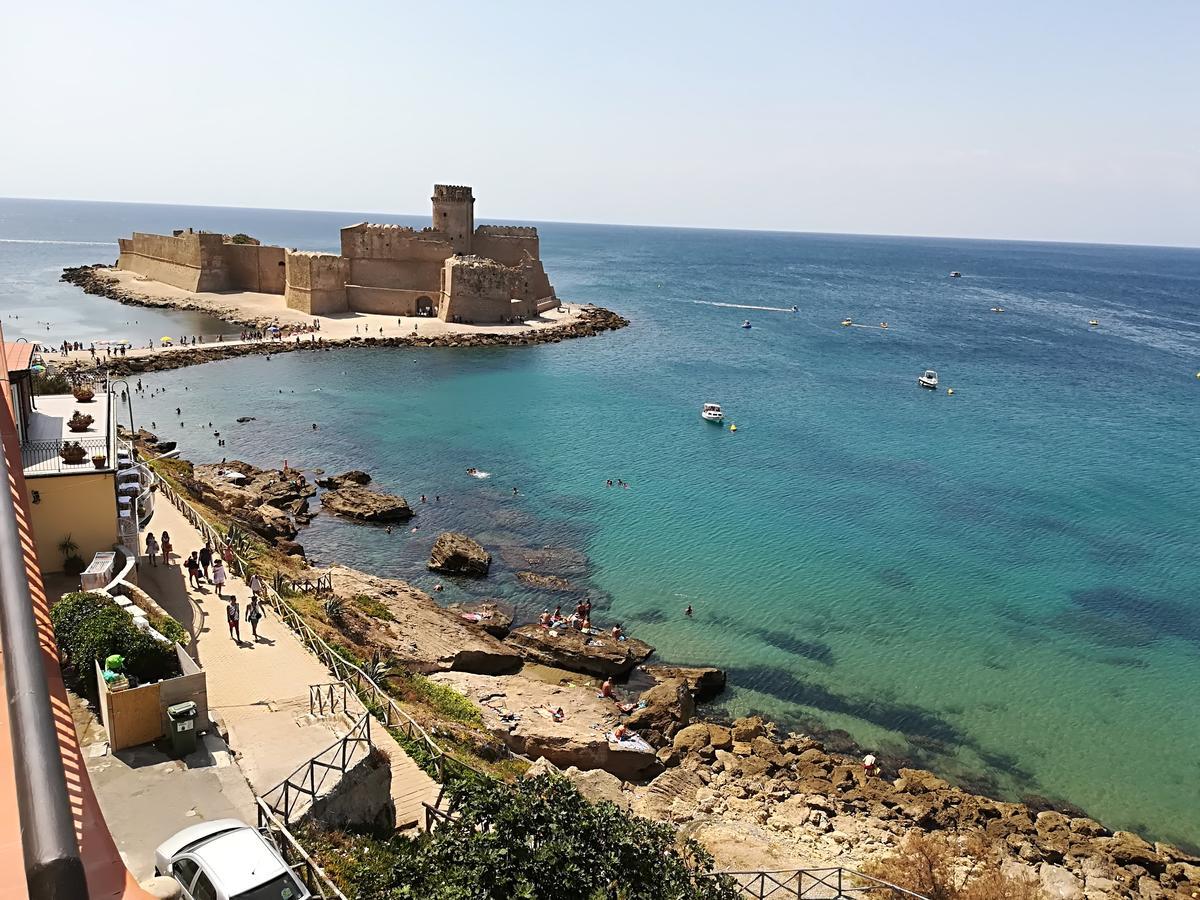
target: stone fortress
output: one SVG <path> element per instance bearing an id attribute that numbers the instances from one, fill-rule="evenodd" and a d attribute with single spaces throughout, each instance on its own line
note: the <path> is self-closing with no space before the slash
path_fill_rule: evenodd
<path id="1" fill-rule="evenodd" d="M 539 257 L 539 240 L 536 227 L 474 225 L 474 198 L 468 186 L 435 185 L 432 200 L 433 226 L 418 230 L 405 226 L 361 223 L 341 229 L 341 254 L 301 251 L 252 243 L 236 243 L 220 233 L 176 230 L 171 236 L 140 233 L 121 239 L 118 268 L 192 292 L 253 292 L 282 295 L 288 307 L 316 317 L 357 312 L 397 316 L 435 316 L 445 321 L 480 323 L 522 321 L 560 305 Z"/>

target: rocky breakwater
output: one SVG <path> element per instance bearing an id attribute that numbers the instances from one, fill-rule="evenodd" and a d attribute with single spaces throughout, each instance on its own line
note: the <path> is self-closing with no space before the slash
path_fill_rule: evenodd
<path id="1" fill-rule="evenodd" d="M 511 631 L 507 641 L 528 660 L 544 665 L 600 677 L 626 677 L 637 664 L 645 661 L 654 651 L 653 647 L 635 638 L 617 640 L 606 634 L 585 634 L 573 628 L 546 628 L 539 625 L 526 625 Z"/>
<path id="2" fill-rule="evenodd" d="M 443 532 L 435 540 L 427 566 L 429 570 L 449 575 L 482 578 L 487 576 L 491 562 L 491 555 L 475 540 L 464 534 L 453 532 Z"/>
<path id="3" fill-rule="evenodd" d="M 460 671 L 490 675 L 512 672 L 520 668 L 522 661 L 518 653 L 494 637 L 464 621 L 459 614 L 441 607 L 427 594 L 403 581 L 380 578 L 343 566 L 308 573 L 314 578 L 329 574 L 334 595 L 345 599 L 350 609 L 366 600 L 373 607 L 380 605 L 387 609 L 390 618 L 366 617 L 355 626 L 370 631 L 357 637 L 383 648 L 407 669 L 424 674 L 446 671 Z"/>
<path id="4" fill-rule="evenodd" d="M 799 735 L 780 737 L 760 718 L 744 718 L 728 726 L 694 721 L 674 734 L 669 756 L 659 755 L 671 767 L 646 784 L 628 789 L 634 810 L 649 817 L 672 822 L 703 841 L 706 833 L 727 835 L 735 828 L 740 835 L 738 866 L 757 850 L 778 866 L 781 846 L 790 854 L 790 867 L 829 865 L 861 866 L 866 861 L 893 853 L 900 840 L 912 831 L 980 835 L 1005 857 L 1004 866 L 1039 881 L 1045 896 L 1062 900 L 1114 900 L 1125 897 L 1162 899 L 1193 896 L 1200 888 L 1200 860 L 1176 848 L 1148 842 L 1129 832 L 1113 832 L 1090 818 L 990 799 L 958 789 L 928 771 L 902 768 L 895 772 L 868 773 L 858 759 L 827 752 L 817 740 Z M 723 847 L 709 843 L 720 861 Z"/>
<path id="5" fill-rule="evenodd" d="M 316 488 L 300 475 L 279 470 L 264 470 L 237 460 L 216 464 L 203 464 L 191 466 L 178 476 L 183 486 L 192 497 L 226 514 L 235 522 L 276 543 L 281 549 L 291 553 L 304 552 L 294 541 L 299 526 L 310 520 L 308 501 L 316 492 Z"/>
<path id="6" fill-rule="evenodd" d="M 594 686 L 565 683 L 552 683 L 519 675 L 495 678 L 452 672 L 430 676 L 433 680 L 450 687 L 471 699 L 480 709 L 486 728 L 515 752 L 534 758 L 543 757 L 558 766 L 574 766 L 584 770 L 604 770 L 624 780 L 635 778 L 656 766 L 655 750 L 643 742 L 609 740 L 613 730 L 619 723 L 619 710 L 613 701 L 598 697 Z"/>

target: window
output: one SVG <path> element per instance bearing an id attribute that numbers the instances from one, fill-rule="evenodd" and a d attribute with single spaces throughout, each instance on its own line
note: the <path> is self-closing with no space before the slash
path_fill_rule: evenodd
<path id="1" fill-rule="evenodd" d="M 199 868 L 198 863 L 190 858 L 182 858 L 175 861 L 171 867 L 171 875 L 186 888 L 190 888 L 191 882 L 195 876 Z"/>
<path id="2" fill-rule="evenodd" d="M 217 900 L 217 893 L 215 888 L 206 874 L 202 870 L 199 874 L 193 887 L 191 893 L 194 900 Z"/>
<path id="3" fill-rule="evenodd" d="M 291 875 L 285 873 L 267 883 L 235 896 L 232 900 L 297 900 L 303 895 L 303 891 Z"/>

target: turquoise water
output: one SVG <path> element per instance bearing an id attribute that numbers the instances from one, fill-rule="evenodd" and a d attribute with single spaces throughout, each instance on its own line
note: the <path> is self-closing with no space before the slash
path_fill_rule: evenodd
<path id="1" fill-rule="evenodd" d="M 1200 776 L 1189 752 L 1199 744 L 1200 564 L 1194 546 L 1200 354 L 1200 251 L 1184 250 L 580 226 L 541 225 L 547 268 L 564 298 L 602 303 L 634 320 L 620 333 L 543 347 L 488 351 L 347 351 L 247 359 L 147 377 L 167 393 L 136 405 L 135 414 L 200 461 L 225 455 L 265 464 L 368 469 L 383 488 L 442 500 L 419 507 L 418 533 L 362 527 L 321 517 L 300 537 L 312 556 L 434 585 L 421 566 L 439 529 L 463 529 L 501 552 L 497 572 L 481 586 L 447 583 L 443 597 L 505 596 L 530 615 L 561 597 L 520 588 L 506 545 L 551 545 L 581 550 L 589 563 L 569 576 L 596 601 L 601 623 L 618 619 L 670 661 L 716 663 L 732 672 L 724 712 L 760 710 L 789 725 L 818 720 L 861 741 L 1011 797 L 1033 792 L 1069 800 L 1113 826 L 1141 828 L 1163 839 L 1200 843 Z M 0 238 L 99 240 L 122 231 L 191 225 L 242 231 L 295 246 L 330 247 L 340 224 L 363 216 L 79 204 L 26 205 L 14 212 L 0 201 Z M 43 311 L 36 318 L 77 323 L 80 339 L 105 336 L 136 311 L 53 284 L 49 268 L 111 257 L 104 247 L 0 243 L 0 304 Z M 723 403 L 736 434 L 700 421 L 698 407 L 708 399 Z M 914 378 L 928 365 L 956 394 L 922 392 Z M 786 308 L 799 313 L 733 309 L 695 301 Z M 844 316 L 890 329 L 839 327 Z M 494 473 L 483 482 L 465 476 L 468 465 Z M 25 326 L 5 319 L 10 339 Z"/>

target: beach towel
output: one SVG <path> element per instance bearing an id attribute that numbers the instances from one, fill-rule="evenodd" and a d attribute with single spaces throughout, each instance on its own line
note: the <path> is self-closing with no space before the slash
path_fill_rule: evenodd
<path id="1" fill-rule="evenodd" d="M 635 734 L 626 734 L 625 738 L 620 740 L 616 738 L 614 733 L 610 731 L 606 736 L 609 743 L 618 747 L 619 749 L 640 752 L 654 752 L 652 747 L 640 736 Z"/>

